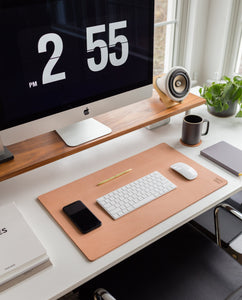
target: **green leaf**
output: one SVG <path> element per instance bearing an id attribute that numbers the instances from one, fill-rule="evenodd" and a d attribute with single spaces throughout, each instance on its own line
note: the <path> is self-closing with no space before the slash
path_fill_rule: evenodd
<path id="1" fill-rule="evenodd" d="M 211 94 L 215 97 L 219 96 L 221 92 L 221 87 L 218 85 L 212 85 L 210 89 Z"/>
<path id="2" fill-rule="evenodd" d="M 241 110 L 234 116 L 237 117 L 242 117 L 242 111 Z"/>
<path id="3" fill-rule="evenodd" d="M 233 95 L 237 88 L 236 85 L 230 82 L 231 83 L 228 83 L 224 89 L 224 92 L 222 98 L 224 102 L 226 102 L 230 100 L 232 101 Z"/>
<path id="4" fill-rule="evenodd" d="M 233 79 L 234 83 L 235 83 L 239 86 L 242 86 L 242 77 L 240 76 L 235 76 Z"/>
<path id="5" fill-rule="evenodd" d="M 200 96 L 204 97 L 202 96 L 204 96 L 203 92 L 203 88 L 201 87 L 199 90 Z"/>
<path id="6" fill-rule="evenodd" d="M 232 81 L 231 80 L 229 77 L 225 76 L 224 75 L 222 79 L 226 80 L 228 82 Z"/>
<path id="7" fill-rule="evenodd" d="M 227 110 L 229 108 L 229 104 L 228 103 L 224 103 L 223 108 L 223 110 Z"/>
<path id="8" fill-rule="evenodd" d="M 242 97 L 242 86 L 238 88 L 237 89 L 233 95 L 231 100 L 233 101 L 237 101 L 236 100 L 240 101 Z"/>
<path id="9" fill-rule="evenodd" d="M 205 95 L 206 99 L 212 100 L 213 96 L 211 92 L 207 91 L 206 90 Z"/>

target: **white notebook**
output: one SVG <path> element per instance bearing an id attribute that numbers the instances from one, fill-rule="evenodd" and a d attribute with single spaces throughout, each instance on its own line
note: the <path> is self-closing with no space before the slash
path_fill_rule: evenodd
<path id="1" fill-rule="evenodd" d="M 48 265 L 49 258 L 45 249 L 24 218 L 14 203 L 0 206 L 0 277 L 0 290 L 3 285 L 16 278 L 22 276 L 22 280 L 28 272 L 31 274 L 31 270 L 37 268 L 41 265 Z"/>

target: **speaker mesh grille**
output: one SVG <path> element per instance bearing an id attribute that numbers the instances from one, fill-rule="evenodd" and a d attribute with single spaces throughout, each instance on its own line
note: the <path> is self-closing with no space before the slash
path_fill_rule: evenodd
<path id="1" fill-rule="evenodd" d="M 189 76 L 186 71 L 185 71 L 182 69 L 176 69 L 171 75 L 168 83 L 170 92 L 174 97 L 178 98 L 182 98 L 186 96 L 190 89 L 190 81 Z"/>

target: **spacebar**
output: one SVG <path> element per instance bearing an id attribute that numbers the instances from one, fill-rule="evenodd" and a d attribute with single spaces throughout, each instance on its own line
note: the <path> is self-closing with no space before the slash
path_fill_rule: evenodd
<path id="1" fill-rule="evenodd" d="M 156 196 L 152 195 L 150 195 L 150 196 L 142 200 L 138 201 L 138 202 L 133 204 L 132 206 L 135 208 L 141 207 L 143 205 L 148 203 L 153 200 L 157 198 Z"/>

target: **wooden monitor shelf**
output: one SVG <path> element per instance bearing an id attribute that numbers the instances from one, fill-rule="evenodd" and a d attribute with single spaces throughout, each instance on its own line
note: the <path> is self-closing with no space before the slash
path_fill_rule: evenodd
<path id="1" fill-rule="evenodd" d="M 204 99 L 195 95 L 191 94 L 179 104 L 167 109 L 164 104 L 160 101 L 159 97 L 156 92 L 151 98 L 130 105 L 98 116 L 95 119 L 110 127 L 113 131 L 108 135 L 104 136 L 81 145 L 74 147 L 68 147 L 57 134 L 54 130 L 42 135 L 8 146 L 8 149 L 14 154 L 14 159 L 0 165 L 0 181 L 2 181 L 44 165 L 86 149 L 122 135 L 165 119 L 177 114 L 206 103 Z"/>

